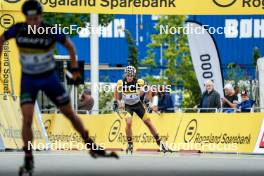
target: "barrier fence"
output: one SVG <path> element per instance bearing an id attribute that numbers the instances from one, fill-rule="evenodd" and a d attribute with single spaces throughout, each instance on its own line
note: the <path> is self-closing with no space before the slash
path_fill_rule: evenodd
<path id="1" fill-rule="evenodd" d="M 182 113 L 182 111 L 174 113 L 165 113 L 159 114 L 155 113 L 149 114 L 150 117 L 157 129 L 162 139 L 167 145 L 167 146 L 175 151 L 188 150 L 192 150 L 204 152 L 251 153 L 259 153 L 264 154 L 264 113 Z M 59 150 L 69 150 L 84 149 L 84 145 L 81 137 L 73 128 L 70 122 L 57 111 L 52 112 L 49 110 L 52 114 L 42 114 L 42 120 L 39 120 L 36 112 L 33 125 L 34 137 L 35 141 L 32 144 L 35 149 L 44 150 L 44 149 Z M 79 115 L 85 126 L 90 132 L 91 137 L 99 144 L 108 149 L 123 150 L 127 147 L 127 142 L 125 132 L 125 120 L 120 118 L 116 113 L 108 114 L 91 115 L 83 114 Z M 21 133 L 22 117 L 19 105 L 19 98 L 15 99 L 9 96 L 0 95 L 0 150 L 11 149 L 22 149 Z M 136 151 L 149 150 L 153 151 L 159 149 L 149 131 L 142 121 L 135 115 L 133 119 L 133 139 Z M 48 141 L 45 134 L 47 131 Z"/>
<path id="2" fill-rule="evenodd" d="M 176 108 L 169 108 L 166 110 L 171 111 L 166 113 L 176 113 L 180 112 L 185 113 L 202 113 L 204 110 L 204 112 L 219 113 L 231 113 L 240 112 L 235 108 L 219 108 L 221 109 L 213 108 L 180 108 L 174 107 Z M 53 108 L 51 109 L 42 109 L 41 112 L 47 114 L 52 113 L 56 113 L 54 114 L 60 113 L 60 110 L 58 109 Z M 82 114 L 91 114 L 94 112 L 100 112 L 100 110 L 75 110 L 77 113 Z M 264 108 L 259 107 L 256 107 L 252 108 L 245 109 L 243 110 L 247 110 L 252 113 L 255 112 L 263 112 L 264 110 Z"/>
<path id="3" fill-rule="evenodd" d="M 264 113 L 236 113 L 238 114 L 210 113 L 199 114 L 195 113 L 172 113 L 170 114 L 150 114 L 151 119 L 155 125 L 162 139 L 169 147 L 175 151 L 188 150 L 192 150 L 204 152 L 245 153 L 264 153 L 263 134 L 264 131 L 263 122 Z M 103 114 L 101 115 L 80 115 L 80 117 L 84 123 L 86 128 L 90 130 L 90 134 L 95 141 L 108 149 L 125 150 L 127 143 L 125 132 L 125 120 L 121 119 L 116 114 Z M 82 141 L 80 136 L 72 127 L 69 121 L 60 114 L 42 114 L 52 148 L 53 150 L 62 149 L 66 150 L 71 149 L 83 149 Z M 159 149 L 147 128 L 139 118 L 133 118 L 133 134 L 134 148 L 139 151 L 151 151 Z"/>

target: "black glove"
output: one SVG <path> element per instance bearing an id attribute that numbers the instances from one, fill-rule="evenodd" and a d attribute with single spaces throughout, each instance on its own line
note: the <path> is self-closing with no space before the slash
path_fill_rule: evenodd
<path id="1" fill-rule="evenodd" d="M 113 111 L 116 111 L 118 108 L 118 102 L 116 101 L 114 101 L 113 106 Z"/>
<path id="2" fill-rule="evenodd" d="M 81 77 L 80 70 L 77 66 L 76 68 L 71 68 L 70 71 L 72 73 L 73 77 L 71 79 L 74 85 L 78 86 L 79 85 L 82 83 L 82 78 Z"/>

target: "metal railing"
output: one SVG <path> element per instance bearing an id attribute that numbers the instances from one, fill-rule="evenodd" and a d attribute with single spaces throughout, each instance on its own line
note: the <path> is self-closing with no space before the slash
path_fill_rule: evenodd
<path id="1" fill-rule="evenodd" d="M 238 109 L 234 108 L 219 108 L 221 109 L 213 108 L 180 108 L 176 107 L 174 108 L 170 108 L 164 113 L 240 113 L 240 111 Z M 258 107 L 254 107 L 252 108 L 244 109 L 242 110 L 247 110 L 248 113 L 260 112 L 264 112 L 264 108 Z M 59 114 L 61 113 L 59 109 L 53 108 L 55 109 L 42 109 L 41 112 L 44 113 L 48 114 L 52 113 Z M 74 110 L 79 114 L 91 114 L 94 112 L 100 112 L 100 110 L 92 110 L 88 111 L 84 110 Z M 113 110 L 109 110 L 109 112 L 114 112 Z"/>

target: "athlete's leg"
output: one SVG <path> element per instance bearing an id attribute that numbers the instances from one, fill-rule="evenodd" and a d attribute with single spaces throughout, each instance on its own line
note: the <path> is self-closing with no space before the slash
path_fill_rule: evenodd
<path id="1" fill-rule="evenodd" d="M 149 118 L 147 119 L 143 119 L 144 124 L 146 125 L 155 139 L 158 145 L 160 145 L 161 140 L 155 127 L 151 120 Z"/>
<path id="2" fill-rule="evenodd" d="M 129 113 L 129 116 L 126 117 L 126 127 L 125 131 L 126 131 L 127 140 L 129 144 L 132 143 L 132 117 Z"/>
<path id="3" fill-rule="evenodd" d="M 148 128 L 153 136 L 157 136 L 157 134 L 158 134 L 156 129 L 154 125 L 150 119 L 146 119 L 142 121 L 144 122 L 144 123 Z"/>
<path id="4" fill-rule="evenodd" d="M 23 167 L 28 170 L 30 170 L 34 167 L 33 164 L 33 156 L 31 143 L 33 142 L 33 134 L 32 127 L 34 112 L 34 107 L 37 94 L 39 90 L 35 83 L 35 79 L 33 77 L 22 74 L 21 85 L 20 101 L 22 116 L 23 116 L 22 123 L 22 136 L 23 142 L 24 144 L 23 149 L 25 153 L 25 160 L 24 165 Z"/>
<path id="5" fill-rule="evenodd" d="M 87 129 L 86 131 L 81 120 L 74 111 L 71 105 L 69 96 L 64 87 L 60 84 L 58 76 L 55 73 L 50 75 L 45 79 L 47 80 L 45 85 L 41 88 L 45 93 L 52 101 L 56 106 L 60 108 L 61 112 L 70 120 L 75 130 L 80 134 L 88 148 L 93 150 L 90 150 L 91 155 L 95 154 L 100 155 L 105 155 L 105 151 L 100 148 L 94 144 L 94 141 L 90 138 Z"/>
<path id="6" fill-rule="evenodd" d="M 131 152 L 132 154 L 133 150 L 133 144 L 132 133 L 133 135 L 132 130 L 132 120 L 133 114 L 134 112 L 132 107 L 128 105 L 125 105 L 125 110 L 128 112 L 126 116 L 126 130 L 125 128 L 127 140 L 128 144 L 128 146 L 126 150 L 126 152 Z"/>
<path id="7" fill-rule="evenodd" d="M 144 107 L 142 103 L 140 101 L 139 105 L 138 103 L 136 108 L 135 106 L 135 111 L 139 117 L 143 120 L 144 123 L 148 128 L 155 139 L 157 144 L 160 145 L 161 141 L 161 140 L 156 129 L 154 125 L 148 116 Z"/>
<path id="8" fill-rule="evenodd" d="M 83 125 L 83 124 L 80 119 L 74 111 L 73 111 L 71 103 L 67 103 L 69 104 L 63 105 L 60 109 L 61 111 L 71 122 L 76 131 L 78 131 L 84 139 L 88 138 L 88 134 Z"/>
<path id="9" fill-rule="evenodd" d="M 22 130 L 22 136 L 24 144 L 24 148 L 23 149 L 25 153 L 25 158 L 26 158 L 25 162 L 32 161 L 33 160 L 33 156 L 32 151 L 31 144 L 33 141 L 33 136 L 32 125 L 34 110 L 34 104 L 23 104 L 25 105 L 21 105 L 21 109 L 23 117 Z M 32 163 L 28 164 L 25 163 L 25 165 L 29 167 L 29 165 L 34 164 Z"/>

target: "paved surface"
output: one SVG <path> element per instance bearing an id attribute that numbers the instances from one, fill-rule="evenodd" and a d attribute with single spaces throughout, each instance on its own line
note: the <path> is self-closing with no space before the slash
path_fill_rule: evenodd
<path id="1" fill-rule="evenodd" d="M 196 175 L 205 176 L 236 175 L 243 176 L 247 175 L 249 176 L 264 175 L 264 156 L 250 155 L 217 154 L 184 154 L 176 153 L 172 154 L 144 153 L 136 153 L 132 155 L 127 155 L 123 153 L 120 153 L 121 158 L 118 160 L 108 158 L 104 159 L 93 159 L 84 152 L 37 152 L 35 155 L 35 171 L 34 175 L 39 176 L 77 176 L 86 175 L 97 176 L 101 175 L 122 176 L 127 176 L 131 175 L 136 176 L 141 175 L 147 176 L 160 175 L 164 176 L 171 175 L 179 175 L 183 176 Z M 18 168 L 21 164 L 23 160 L 23 153 L 13 152 L 0 152 L 0 176 L 17 175 Z"/>

